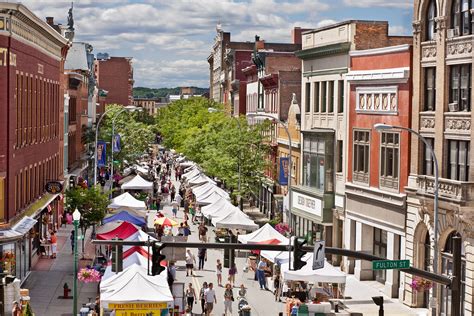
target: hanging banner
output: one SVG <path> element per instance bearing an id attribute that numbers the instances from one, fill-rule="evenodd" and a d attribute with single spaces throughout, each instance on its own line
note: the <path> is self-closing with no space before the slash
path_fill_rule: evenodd
<path id="1" fill-rule="evenodd" d="M 97 166 L 100 167 L 106 166 L 106 145 L 105 141 L 98 141 L 97 144 Z"/>
<path id="2" fill-rule="evenodd" d="M 279 184 L 282 185 L 288 185 L 289 165 L 289 157 L 280 157 L 280 161 L 279 180 Z"/>
<path id="3" fill-rule="evenodd" d="M 115 134 L 113 137 L 112 142 L 112 149 L 114 153 L 120 152 L 121 150 L 121 136 L 119 134 Z"/>

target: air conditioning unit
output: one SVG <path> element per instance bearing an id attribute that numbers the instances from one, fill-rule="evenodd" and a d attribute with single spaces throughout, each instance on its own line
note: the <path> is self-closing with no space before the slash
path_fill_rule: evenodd
<path id="1" fill-rule="evenodd" d="M 451 38 L 455 37 L 459 35 L 459 32 L 457 28 L 452 28 L 454 29 L 448 29 L 447 32 L 447 38 Z"/>

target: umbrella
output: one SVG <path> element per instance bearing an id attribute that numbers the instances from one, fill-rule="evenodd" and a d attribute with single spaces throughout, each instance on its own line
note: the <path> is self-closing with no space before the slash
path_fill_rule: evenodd
<path id="1" fill-rule="evenodd" d="M 155 219 L 154 223 L 163 226 L 178 226 L 178 223 L 166 217 L 161 217 L 156 219 Z"/>

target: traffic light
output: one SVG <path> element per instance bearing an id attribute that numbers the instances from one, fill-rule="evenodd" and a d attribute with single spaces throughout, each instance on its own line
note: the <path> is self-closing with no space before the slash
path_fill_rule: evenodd
<path id="1" fill-rule="evenodd" d="M 293 245 L 293 269 L 295 270 L 299 270 L 304 266 L 308 263 L 304 261 L 303 262 L 302 257 L 307 253 L 301 248 L 307 243 L 306 239 L 302 238 L 294 238 Z"/>
<path id="2" fill-rule="evenodd" d="M 112 245 L 112 262 L 111 269 L 112 267 L 112 272 L 121 272 L 123 269 L 123 247 L 120 243 L 120 245 L 116 244 L 118 245 Z M 115 238 L 112 240 L 122 240 L 124 239 Z"/>
<path id="3" fill-rule="evenodd" d="M 151 274 L 154 276 L 159 274 L 166 269 L 165 268 L 160 264 L 166 257 L 165 255 L 161 254 L 161 250 L 165 247 L 165 245 L 157 242 L 153 242 L 152 249 L 153 253 L 152 254 L 152 265 Z"/>

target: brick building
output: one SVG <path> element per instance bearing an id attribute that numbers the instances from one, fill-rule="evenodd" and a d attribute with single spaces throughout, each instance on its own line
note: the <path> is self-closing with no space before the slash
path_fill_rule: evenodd
<path id="1" fill-rule="evenodd" d="M 0 8 L 0 99 L 0 205 L 1 236 L 0 240 L 2 257 L 9 253 L 16 257 L 15 271 L 5 271 L 5 265 L 3 272 L 11 273 L 23 281 L 36 259 L 41 238 L 46 238 L 48 229 L 55 229 L 59 213 L 63 211 L 59 208 L 59 194 L 45 193 L 45 184 L 49 181 L 63 179 L 62 122 L 63 84 L 63 67 L 67 49 L 67 40 L 21 4 L 1 3 Z M 20 222 L 25 225 L 21 229 L 13 224 Z"/>
<path id="2" fill-rule="evenodd" d="M 407 43 L 413 40 L 408 37 L 388 36 L 388 23 L 381 21 L 365 21 L 351 20 L 304 32 L 302 36 L 302 50 L 295 54 L 302 59 L 302 116 L 301 120 L 302 148 L 301 183 L 293 188 L 291 211 L 293 228 L 297 235 L 309 237 L 309 241 L 324 239 L 328 246 L 341 247 L 351 247 L 344 244 L 343 231 L 345 216 L 345 194 L 347 170 L 347 90 L 345 75 L 350 70 L 350 51 L 363 50 Z M 338 264 L 342 258 L 338 256 L 332 256 L 333 263 Z"/>
<path id="3" fill-rule="evenodd" d="M 387 47 L 363 50 L 350 51 L 350 70 L 345 77 L 348 83 L 347 140 L 347 157 L 346 161 L 347 179 L 345 186 L 345 207 L 344 244 L 347 249 L 372 253 L 377 256 L 393 260 L 401 259 L 404 254 L 406 210 L 406 194 L 404 189 L 408 182 L 410 155 L 410 134 L 406 131 L 394 130 L 379 132 L 374 129 L 374 124 L 383 123 L 409 128 L 411 121 L 411 46 L 407 44 Z M 388 297 L 398 297 L 400 285 L 400 270 L 372 270 L 371 262 L 358 260 L 345 262 L 346 271 L 353 272 L 358 280 L 376 280 L 384 285 L 383 290 Z"/>
<path id="4" fill-rule="evenodd" d="M 132 58 L 128 57 L 109 57 L 108 54 L 98 54 L 95 62 L 96 68 L 96 76 L 98 88 L 107 91 L 106 104 L 120 104 L 124 106 L 133 104 L 133 83 L 134 85 L 133 73 Z"/>

